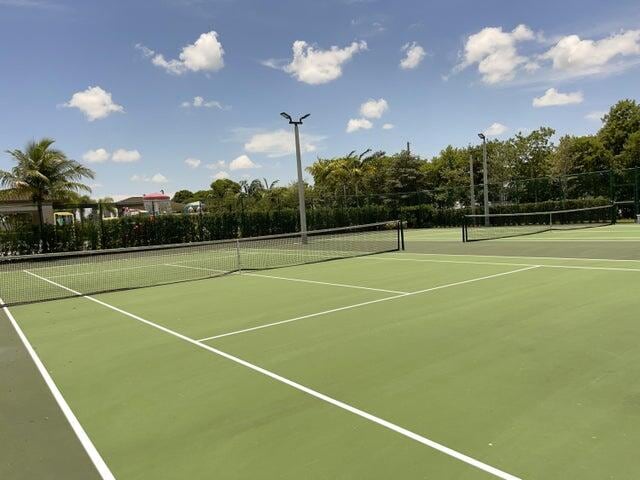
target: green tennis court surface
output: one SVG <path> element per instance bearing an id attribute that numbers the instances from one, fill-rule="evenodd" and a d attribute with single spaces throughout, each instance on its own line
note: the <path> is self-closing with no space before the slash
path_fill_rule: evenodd
<path id="1" fill-rule="evenodd" d="M 27 338 L 87 436 L 85 443 L 105 478 L 132 479 L 147 478 L 480 479 L 484 478 L 561 479 L 633 479 L 640 469 L 636 446 L 640 443 L 640 355 L 639 343 L 640 226 L 619 225 L 579 231 L 550 232 L 530 237 L 461 244 L 459 229 L 410 231 L 406 235 L 408 250 L 131 290 L 10 307 L 7 311 Z M 26 441 L 19 445 L 2 445 L 14 460 L 0 464 L 1 478 L 59 478 L 50 472 L 55 457 L 68 478 L 88 478 L 87 461 L 68 440 L 48 442 Z M 45 289 L 79 288 L 75 277 L 44 269 L 34 271 Z M 52 417 L 58 431 L 71 428 Z"/>

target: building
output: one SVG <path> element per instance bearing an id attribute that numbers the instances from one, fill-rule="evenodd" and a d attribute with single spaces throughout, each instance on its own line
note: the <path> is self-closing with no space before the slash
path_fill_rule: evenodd
<path id="1" fill-rule="evenodd" d="M 20 217 L 37 225 L 39 222 L 37 205 L 33 202 L 29 193 L 19 193 L 12 189 L 0 190 L 0 217 L 5 219 L 3 223 L 7 222 L 10 217 Z M 49 224 L 54 224 L 54 212 L 51 200 L 45 200 L 42 205 L 44 223 Z"/>
<path id="2" fill-rule="evenodd" d="M 147 211 L 152 214 L 159 214 L 170 213 L 172 212 L 171 205 L 171 199 L 161 190 L 160 192 L 156 193 L 145 194 L 143 197 L 144 206 Z"/>
<path id="3" fill-rule="evenodd" d="M 142 196 L 136 196 L 127 198 L 115 203 L 118 210 L 118 216 L 125 216 L 141 214 L 154 214 L 154 215 L 170 213 L 173 211 L 170 197 L 162 191 L 161 192 L 145 194 Z"/>
<path id="4" fill-rule="evenodd" d="M 129 197 L 115 203 L 118 213 L 118 217 L 131 215 L 134 211 L 138 213 L 144 211 L 145 209 L 143 198 L 142 196 L 137 196 L 133 197 Z"/>

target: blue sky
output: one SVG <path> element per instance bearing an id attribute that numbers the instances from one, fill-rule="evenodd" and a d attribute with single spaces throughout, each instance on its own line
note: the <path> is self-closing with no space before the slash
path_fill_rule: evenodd
<path id="1" fill-rule="evenodd" d="M 397 152 L 410 140 L 414 152 L 429 158 L 448 144 L 463 145 L 475 141 L 478 130 L 500 137 L 544 125 L 554 127 L 559 134 L 583 134 L 597 131 L 601 113 L 621 98 L 640 98 L 640 10 L 636 1 L 540 1 L 532 3 L 508 1 L 473 1 L 295 0 L 162 0 L 154 1 L 37 0 L 0 0 L 0 148 L 21 148 L 27 140 L 50 135 L 69 156 L 91 166 L 97 173 L 93 195 L 120 197 L 158 190 L 203 189 L 216 177 L 280 179 L 283 185 L 295 178 L 291 131 L 278 112 L 312 114 L 303 127 L 304 163 L 367 148 Z M 9 156 L 1 154 L 0 169 L 11 168 Z"/>

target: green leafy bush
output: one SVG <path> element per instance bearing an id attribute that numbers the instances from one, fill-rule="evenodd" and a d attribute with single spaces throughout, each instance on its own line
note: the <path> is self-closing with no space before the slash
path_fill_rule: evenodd
<path id="1" fill-rule="evenodd" d="M 184 215 L 167 215 L 152 217 L 126 217 L 100 222 L 86 221 L 60 227 L 45 224 L 40 242 L 38 226 L 26 225 L 12 231 L 0 231 L 0 255 L 10 255 L 117 248 L 216 240 L 240 237 L 253 237 L 294 232 L 298 230 L 299 218 L 297 209 L 280 209 L 271 211 L 228 212 Z M 457 227 L 461 225 L 465 214 L 470 213 L 469 209 L 439 208 L 426 204 L 403 207 L 395 204 L 342 208 L 311 208 L 307 212 L 308 229 L 314 230 L 402 219 L 409 228 Z M 590 199 L 507 205 L 499 205 L 492 209 L 492 213 L 511 213 L 582 208 L 609 204 L 608 198 L 600 197 Z"/>

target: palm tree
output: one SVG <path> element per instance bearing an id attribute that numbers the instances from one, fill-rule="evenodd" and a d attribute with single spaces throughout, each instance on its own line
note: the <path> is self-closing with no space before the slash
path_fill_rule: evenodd
<path id="1" fill-rule="evenodd" d="M 37 142 L 33 140 L 27 144 L 24 151 L 16 149 L 7 151 L 18 164 L 9 171 L 0 170 L 0 186 L 12 189 L 18 193 L 30 194 L 32 201 L 37 205 L 40 233 L 44 222 L 42 204 L 45 199 L 63 196 L 71 192 L 91 192 L 91 188 L 80 182 L 84 178 L 93 179 L 95 174 L 92 170 L 67 157 L 62 151 L 51 148 L 55 140 L 48 138 L 44 138 Z"/>
<path id="2" fill-rule="evenodd" d="M 263 178 L 264 185 L 264 189 L 267 190 L 271 190 L 275 188 L 275 187 L 279 182 L 279 180 L 276 180 L 272 182 L 267 182 L 269 181 L 265 178 Z"/>
<path id="3" fill-rule="evenodd" d="M 103 217 L 106 212 L 111 216 L 116 214 L 117 210 L 114 199 L 111 197 L 105 197 L 97 200 L 97 204 L 98 202 L 99 210 L 102 210 Z"/>

